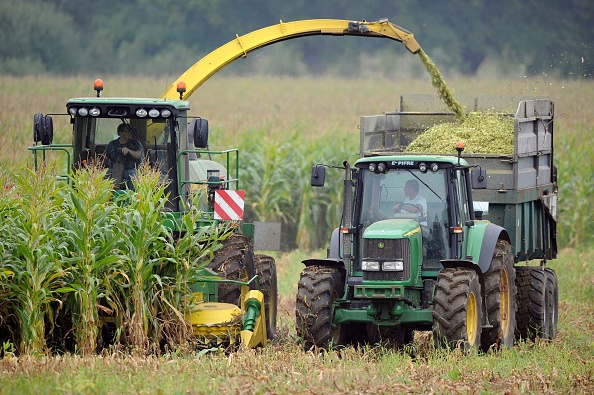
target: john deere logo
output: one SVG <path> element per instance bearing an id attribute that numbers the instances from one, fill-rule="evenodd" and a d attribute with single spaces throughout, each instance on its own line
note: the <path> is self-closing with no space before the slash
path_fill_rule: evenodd
<path id="1" fill-rule="evenodd" d="M 382 242 L 378 243 L 377 247 L 380 249 L 383 249 L 385 245 L 383 244 L 385 243 Z"/>

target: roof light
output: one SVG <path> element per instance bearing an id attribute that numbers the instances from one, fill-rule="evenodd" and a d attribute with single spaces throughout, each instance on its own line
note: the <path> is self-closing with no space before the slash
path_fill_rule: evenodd
<path id="1" fill-rule="evenodd" d="M 78 114 L 81 116 L 87 116 L 88 114 L 88 110 L 84 107 L 83 107 L 78 110 Z"/>
<path id="2" fill-rule="evenodd" d="M 104 85 L 102 80 L 100 79 L 96 79 L 94 83 L 94 91 L 95 89 L 97 93 L 97 97 L 99 97 L 101 96 L 101 92 L 104 88 Z"/>
<path id="3" fill-rule="evenodd" d="M 71 116 L 75 116 L 77 113 L 77 108 L 75 107 L 71 107 L 69 110 L 69 112 Z"/>
<path id="4" fill-rule="evenodd" d="M 438 164 L 436 163 L 432 163 L 431 166 L 431 171 L 433 172 L 437 172 L 439 168 Z"/>
<path id="5" fill-rule="evenodd" d="M 143 118 L 147 116 L 147 112 L 146 109 L 142 108 L 140 108 L 136 110 L 136 116 Z"/>
<path id="6" fill-rule="evenodd" d="M 159 116 L 160 114 L 159 110 L 153 108 L 149 110 L 148 114 L 151 118 L 155 118 Z"/>
<path id="7" fill-rule="evenodd" d="M 99 108 L 95 107 L 93 107 L 93 108 L 89 110 L 89 114 L 92 116 L 96 117 L 97 116 L 101 113 L 100 112 Z"/>
<path id="8" fill-rule="evenodd" d="M 419 170 L 423 173 L 425 173 L 427 171 L 427 167 L 426 163 L 422 162 L 419 166 Z"/>
<path id="9" fill-rule="evenodd" d="M 161 109 L 161 117 L 166 118 L 167 118 L 171 115 L 171 111 L 167 109 L 163 109 L 162 111 Z"/>
<path id="10" fill-rule="evenodd" d="M 182 100 L 183 94 L 184 93 L 186 92 L 186 85 L 184 81 L 179 81 L 177 85 L 177 92 L 178 92 L 180 96 L 180 100 Z"/>
<path id="11" fill-rule="evenodd" d="M 376 168 L 376 165 L 374 163 L 370 163 L 368 167 L 369 171 L 371 172 L 375 172 Z"/>
<path id="12" fill-rule="evenodd" d="M 378 172 L 383 173 L 385 172 L 386 168 L 386 164 L 382 162 L 381 162 L 377 164 L 377 168 Z"/>

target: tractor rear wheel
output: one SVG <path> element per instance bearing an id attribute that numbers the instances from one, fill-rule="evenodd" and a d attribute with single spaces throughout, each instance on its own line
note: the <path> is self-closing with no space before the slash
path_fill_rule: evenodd
<path id="1" fill-rule="evenodd" d="M 433 316 L 433 336 L 436 346 L 442 346 L 455 348 L 460 347 L 465 350 L 479 348 L 481 344 L 481 327 L 483 320 L 483 314 L 481 288 L 478 274 L 474 270 L 458 268 L 445 268 L 440 271 L 435 288 Z"/>
<path id="2" fill-rule="evenodd" d="M 501 240 L 497 242 L 491 263 L 489 269 L 484 275 L 484 283 L 488 318 L 491 328 L 484 329 L 481 336 L 482 342 L 482 349 L 487 352 L 491 347 L 500 348 L 500 347 L 509 348 L 513 346 L 515 340 L 516 320 L 516 293 L 514 261 L 511 246 L 507 241 Z"/>
<path id="3" fill-rule="evenodd" d="M 299 337 L 304 340 L 304 345 L 306 349 L 316 346 L 326 349 L 333 346 L 344 344 L 344 337 L 340 325 L 333 328 L 332 324 L 334 313 L 334 301 L 338 299 L 343 289 L 341 272 L 336 268 L 312 265 L 307 267 L 302 271 L 298 286 L 298 290 L 296 298 L 296 330 Z"/>
<path id="4" fill-rule="evenodd" d="M 516 327 L 518 338 L 533 340 L 538 337 L 549 338 L 550 325 L 547 321 L 549 314 L 549 297 L 547 297 L 547 276 L 545 271 L 542 267 L 518 266 L 516 270 L 517 302 L 517 311 L 516 315 L 517 329 Z"/>
<path id="5" fill-rule="evenodd" d="M 247 236 L 236 233 L 230 236 L 222 242 L 223 247 L 216 251 L 214 255 L 214 259 L 209 263 L 208 267 L 225 279 L 243 281 L 247 281 L 255 275 L 254 256 L 251 241 Z M 218 302 L 231 303 L 240 306 L 241 285 L 230 283 L 220 283 L 218 286 Z"/>
<path id="6" fill-rule="evenodd" d="M 256 273 L 260 278 L 260 289 L 264 296 L 267 335 L 268 339 L 274 339 L 276 332 L 277 311 L 278 299 L 277 270 L 275 262 L 273 258 L 265 255 L 257 254 L 255 257 L 255 267 Z"/>

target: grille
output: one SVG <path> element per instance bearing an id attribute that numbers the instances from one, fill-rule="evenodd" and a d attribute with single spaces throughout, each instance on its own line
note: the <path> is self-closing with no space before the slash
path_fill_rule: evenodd
<path id="1" fill-rule="evenodd" d="M 364 239 L 364 243 L 363 256 L 367 259 L 377 260 L 381 262 L 388 260 L 402 260 L 404 263 L 404 270 L 400 272 L 389 271 L 387 272 L 381 271 L 373 272 L 363 271 L 363 280 L 388 281 L 401 281 L 410 279 L 410 241 L 407 239 Z"/>

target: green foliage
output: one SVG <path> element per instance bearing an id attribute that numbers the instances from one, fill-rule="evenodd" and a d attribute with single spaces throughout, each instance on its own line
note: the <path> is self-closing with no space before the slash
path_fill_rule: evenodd
<path id="1" fill-rule="evenodd" d="M 111 180 L 105 178 L 106 170 L 90 166 L 74 172 L 68 183 L 57 183 L 55 171 L 26 172 L 24 176 L 14 175 L 15 188 L 4 188 L 0 194 L 0 229 L 5 236 L 0 239 L 0 305 L 3 309 L 0 324 L 0 341 L 18 344 L 19 354 L 41 354 L 50 347 L 64 351 L 74 351 L 73 345 L 67 344 L 67 338 L 74 336 L 74 346 L 81 355 L 93 355 L 102 341 L 125 345 L 141 353 L 158 350 L 162 340 L 167 340 L 172 347 L 183 345 L 192 337 L 183 315 L 192 307 L 182 299 L 202 276 L 201 269 L 209 262 L 221 239 L 228 236 L 230 230 L 213 227 L 194 227 L 200 213 L 193 208 L 180 219 L 187 231 L 177 236 L 165 226 L 164 206 L 166 186 L 159 180 L 160 173 L 143 167 L 135 180 L 136 191 L 126 190 L 114 197 Z M 101 330 L 110 327 L 112 338 L 102 339 Z M 0 179 L 9 185 L 14 181 L 2 173 Z"/>

